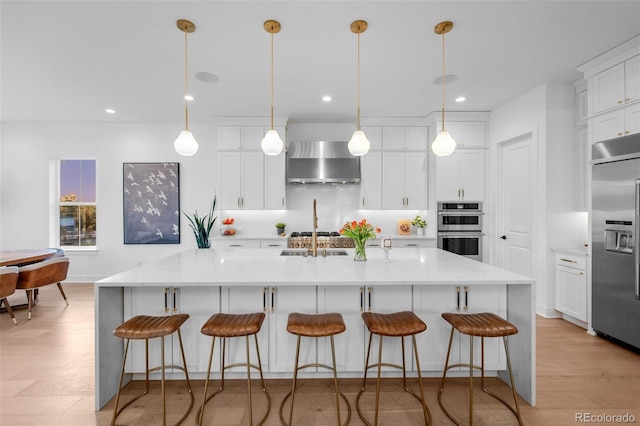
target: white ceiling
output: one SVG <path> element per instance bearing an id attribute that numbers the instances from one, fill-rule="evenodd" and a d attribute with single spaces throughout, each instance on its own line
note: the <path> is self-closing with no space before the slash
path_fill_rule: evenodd
<path id="1" fill-rule="evenodd" d="M 456 74 L 459 80 L 447 87 L 447 111 L 490 110 L 548 80 L 573 81 L 580 77 L 575 67 L 640 33 L 640 1 L 301 1 L 4 1 L 0 1 L 1 36 L 0 91 L 1 121 L 75 121 L 180 122 L 183 118 L 183 33 L 176 28 L 177 18 L 191 19 L 198 28 L 189 37 L 189 90 L 196 98 L 190 105 L 190 121 L 209 122 L 219 117 L 242 116 L 268 116 L 270 97 L 269 79 L 270 37 L 262 27 L 265 19 L 276 19 L 282 23 L 282 31 L 275 35 L 275 116 L 290 117 L 291 122 L 356 122 L 356 36 L 348 29 L 352 20 L 365 19 L 370 27 L 361 37 L 361 100 L 363 117 L 423 117 L 440 107 L 441 89 L 432 82 L 441 72 L 441 37 L 433 33 L 433 26 L 443 20 L 453 20 L 454 28 L 446 37 L 447 74 Z M 202 70 L 219 76 L 218 83 L 205 84 L 193 76 Z M 452 101 L 459 94 L 469 98 L 463 105 Z M 327 93 L 334 97 L 332 103 L 323 103 L 320 98 Z M 117 115 L 104 114 L 106 106 L 117 109 Z"/>

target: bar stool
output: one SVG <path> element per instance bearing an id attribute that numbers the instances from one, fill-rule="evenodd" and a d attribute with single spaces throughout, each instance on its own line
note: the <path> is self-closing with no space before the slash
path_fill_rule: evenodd
<path id="1" fill-rule="evenodd" d="M 442 396 L 445 385 L 446 374 L 449 369 L 457 367 L 469 367 L 469 426 L 473 425 L 473 369 L 481 369 L 481 385 L 482 391 L 492 396 L 509 408 L 517 418 L 519 425 L 523 425 L 515 389 L 515 383 L 511 366 L 508 348 L 507 336 L 517 334 L 518 330 L 515 326 L 499 316 L 492 313 L 463 314 L 443 313 L 442 317 L 452 325 L 444 371 L 438 397 L 439 404 L 447 416 L 457 425 L 462 426 L 462 423 L 452 416 L 442 403 Z M 515 405 L 515 409 L 497 395 L 486 389 L 484 381 L 484 337 L 502 337 L 504 345 L 510 381 Z M 455 330 L 470 337 L 470 359 L 469 364 L 462 364 L 448 365 Z M 481 367 L 473 364 L 473 336 L 481 337 Z"/>
<path id="2" fill-rule="evenodd" d="M 198 424 L 202 425 L 206 403 L 224 389 L 224 374 L 226 369 L 241 366 L 247 366 L 248 409 L 249 413 L 249 425 L 253 426 L 253 416 L 251 382 L 250 372 L 251 368 L 258 369 L 260 376 L 262 391 L 265 395 L 268 403 L 266 412 L 256 425 L 262 425 L 270 412 L 271 400 L 265 386 L 261 364 L 257 335 L 265 318 L 265 313 L 235 314 L 228 314 L 218 313 L 210 317 L 202 327 L 201 333 L 212 337 L 211 348 L 202 404 L 198 412 Z M 225 355 L 227 338 L 240 337 L 246 337 L 246 352 L 247 362 L 225 366 Z M 222 340 L 221 371 L 221 384 L 218 390 L 207 396 L 216 336 Z M 258 366 L 250 363 L 249 338 L 252 334 L 255 339 Z"/>
<path id="3" fill-rule="evenodd" d="M 346 397 L 339 389 L 338 385 L 334 339 L 334 335 L 344 332 L 346 328 L 342 315 L 338 313 L 312 314 L 294 313 L 289 313 L 287 327 L 287 331 L 292 334 L 297 335 L 297 341 L 295 362 L 293 378 L 292 389 L 284 398 L 280 406 L 280 418 L 283 425 L 288 426 L 292 426 L 293 411 L 298 371 L 310 367 L 318 367 L 328 369 L 333 371 L 337 421 L 337 425 L 342 425 L 340 411 L 340 404 L 339 399 L 341 396 L 347 406 L 348 414 L 345 424 L 347 426 L 351 418 L 351 407 Z M 315 363 L 299 366 L 299 355 L 300 351 L 301 337 L 310 337 L 314 338 L 325 337 L 330 337 L 332 359 L 333 367 L 327 365 Z M 289 397 L 291 397 L 291 404 L 288 423 L 285 421 L 283 413 L 284 405 Z"/>
<path id="4" fill-rule="evenodd" d="M 162 371 L 161 391 L 162 395 L 162 409 L 163 425 L 166 425 L 165 369 L 170 368 L 179 369 L 185 373 L 189 395 L 191 400 L 188 409 L 175 425 L 181 424 L 185 419 L 193 407 L 194 399 L 189 378 L 180 330 L 181 325 L 189 318 L 189 314 L 178 314 L 167 316 L 151 316 L 141 315 L 133 317 L 116 328 L 113 333 L 117 337 L 126 339 L 126 343 L 117 395 L 111 425 L 114 426 L 116 419 L 125 408 L 138 399 L 148 393 L 149 387 L 149 372 L 158 370 Z M 118 409 L 119 402 L 125 370 L 125 365 L 131 339 L 140 340 L 145 339 L 146 371 L 145 390 Z M 177 332 L 184 367 L 169 365 L 165 365 L 165 337 Z M 149 369 L 149 339 L 161 337 L 161 347 L 162 365 Z"/>
<path id="5" fill-rule="evenodd" d="M 420 401 L 422 405 L 425 424 L 431 425 L 431 415 L 425 399 L 415 335 L 425 331 L 427 327 L 425 323 L 412 312 L 408 311 L 386 314 L 368 312 L 362 313 L 362 318 L 370 333 L 365 366 L 364 377 L 361 389 L 356 398 L 356 408 L 361 419 L 366 425 L 371 426 L 370 422 L 364 416 L 359 405 L 360 398 L 365 391 L 367 376 L 367 372 L 370 368 L 377 367 L 377 381 L 375 405 L 375 416 L 373 425 L 378 426 L 379 402 L 381 383 L 381 367 L 384 366 L 401 369 L 403 373 L 403 389 Z M 404 340 L 405 336 L 411 336 L 414 350 L 420 395 L 409 389 L 406 382 L 406 369 L 404 349 Z M 382 362 L 383 337 L 400 337 L 402 345 L 402 366 Z M 369 360 L 372 343 L 373 334 L 379 335 L 378 363 L 369 365 Z"/>

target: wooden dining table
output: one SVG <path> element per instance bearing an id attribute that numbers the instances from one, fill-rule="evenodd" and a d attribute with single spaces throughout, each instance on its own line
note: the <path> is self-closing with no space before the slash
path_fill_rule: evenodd
<path id="1" fill-rule="evenodd" d="M 54 256 L 59 250 L 54 248 L 45 248 L 43 249 L 30 249 L 8 250 L 0 250 L 0 266 L 11 266 L 32 263 L 44 260 Z"/>

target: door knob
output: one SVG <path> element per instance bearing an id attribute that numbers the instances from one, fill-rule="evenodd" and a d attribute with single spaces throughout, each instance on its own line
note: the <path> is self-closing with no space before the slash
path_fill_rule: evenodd
<path id="1" fill-rule="evenodd" d="M 507 239 L 506 235 L 504 235 L 500 237 L 501 239 L 506 240 Z"/>

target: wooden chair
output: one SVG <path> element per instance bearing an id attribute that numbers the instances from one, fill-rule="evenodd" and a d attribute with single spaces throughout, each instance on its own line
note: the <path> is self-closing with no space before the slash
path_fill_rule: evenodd
<path id="1" fill-rule="evenodd" d="M 13 320 L 14 324 L 17 324 L 17 321 L 14 315 L 11 307 L 7 299 L 7 297 L 11 295 L 15 292 L 18 279 L 18 267 L 13 266 L 9 267 L 0 267 L 0 308 L 3 302 L 7 311 Z"/>
<path id="2" fill-rule="evenodd" d="M 31 311 L 34 304 L 34 291 L 43 286 L 53 284 L 57 284 L 59 290 L 66 304 L 68 305 L 67 299 L 60 283 L 66 279 L 69 265 L 69 258 L 65 256 L 55 257 L 19 268 L 18 282 L 16 288 L 26 290 L 28 302 L 28 319 L 31 320 Z"/>

